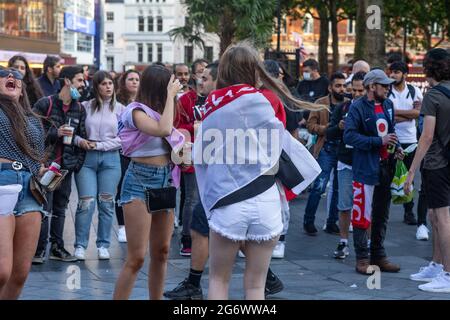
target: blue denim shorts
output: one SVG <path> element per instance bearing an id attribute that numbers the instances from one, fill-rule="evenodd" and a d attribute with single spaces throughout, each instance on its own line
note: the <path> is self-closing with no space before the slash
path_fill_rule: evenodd
<path id="1" fill-rule="evenodd" d="M 337 205 L 339 211 L 347 211 L 352 210 L 353 206 L 353 173 L 351 169 L 345 168 L 345 169 L 337 171 L 338 177 L 338 186 L 339 190 L 338 199 L 338 207 Z"/>
<path id="2" fill-rule="evenodd" d="M 170 186 L 172 182 L 171 173 L 172 165 L 162 166 L 154 166 L 138 163 L 131 161 L 125 174 L 123 181 L 119 205 L 122 206 L 133 201 L 133 200 L 138 199 L 145 202 L 145 189 L 147 188 L 154 189 L 166 187 Z"/>
<path id="3" fill-rule="evenodd" d="M 22 190 L 19 194 L 17 203 L 14 209 L 13 213 L 16 217 L 20 216 L 29 212 L 40 212 L 43 216 L 47 215 L 47 214 L 42 205 L 38 204 L 38 203 L 33 196 L 30 190 L 30 180 L 32 176 L 31 172 L 27 171 L 4 170 L 0 170 L 0 185 L 4 186 L 5 185 L 17 184 L 22 185 Z"/>

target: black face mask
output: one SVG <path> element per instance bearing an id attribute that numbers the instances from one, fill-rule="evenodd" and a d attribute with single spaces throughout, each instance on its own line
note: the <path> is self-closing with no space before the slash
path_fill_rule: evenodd
<path id="1" fill-rule="evenodd" d="M 345 95 L 346 94 L 342 94 L 334 92 L 332 93 L 335 100 L 339 102 L 340 102 L 344 101 Z"/>

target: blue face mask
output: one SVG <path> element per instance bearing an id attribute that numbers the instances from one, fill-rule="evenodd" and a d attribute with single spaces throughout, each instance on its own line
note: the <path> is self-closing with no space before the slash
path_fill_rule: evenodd
<path id="1" fill-rule="evenodd" d="M 81 95 L 78 90 L 73 87 L 71 87 L 70 90 L 70 94 L 72 99 L 74 100 L 78 100 L 81 96 Z"/>

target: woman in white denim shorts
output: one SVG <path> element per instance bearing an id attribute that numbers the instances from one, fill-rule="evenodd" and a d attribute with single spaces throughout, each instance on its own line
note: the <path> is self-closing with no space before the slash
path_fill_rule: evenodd
<path id="1" fill-rule="evenodd" d="M 275 180 L 276 166 L 280 158 L 282 148 L 281 144 L 271 140 L 274 135 L 280 143 L 288 137 L 293 139 L 285 129 L 283 123 L 277 119 L 274 110 L 283 106 L 277 95 L 292 102 L 295 108 L 317 110 L 323 107 L 296 100 L 284 86 L 268 75 L 255 49 L 243 42 L 228 48 L 221 58 L 219 65 L 217 89 L 208 96 L 205 107 L 206 112 L 198 132 L 193 151 L 196 174 L 201 200 L 209 221 L 210 233 L 210 265 L 208 299 L 227 299 L 230 278 L 235 258 L 240 246 L 244 241 L 246 262 L 244 278 L 245 298 L 250 300 L 259 299 L 263 300 L 265 283 L 272 252 L 283 229 L 281 197 Z M 234 147 L 234 140 L 240 140 L 244 135 L 244 147 Z M 300 184 L 298 179 L 294 185 Z M 252 149 L 251 145 L 258 147 Z"/>

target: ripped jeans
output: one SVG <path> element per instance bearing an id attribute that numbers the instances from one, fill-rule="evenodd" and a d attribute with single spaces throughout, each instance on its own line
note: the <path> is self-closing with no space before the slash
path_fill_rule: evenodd
<path id="1" fill-rule="evenodd" d="M 96 244 L 98 248 L 102 247 L 109 248 L 110 244 L 111 231 L 115 212 L 115 199 L 117 191 L 117 187 L 121 177 L 120 158 L 118 151 L 109 151 L 105 152 L 99 151 L 88 151 L 86 157 L 83 167 L 75 176 L 79 199 L 75 220 L 75 230 L 76 236 L 75 247 L 81 246 L 86 249 L 88 245 L 91 222 L 97 203 L 99 216 L 98 217 L 97 239 Z"/>

